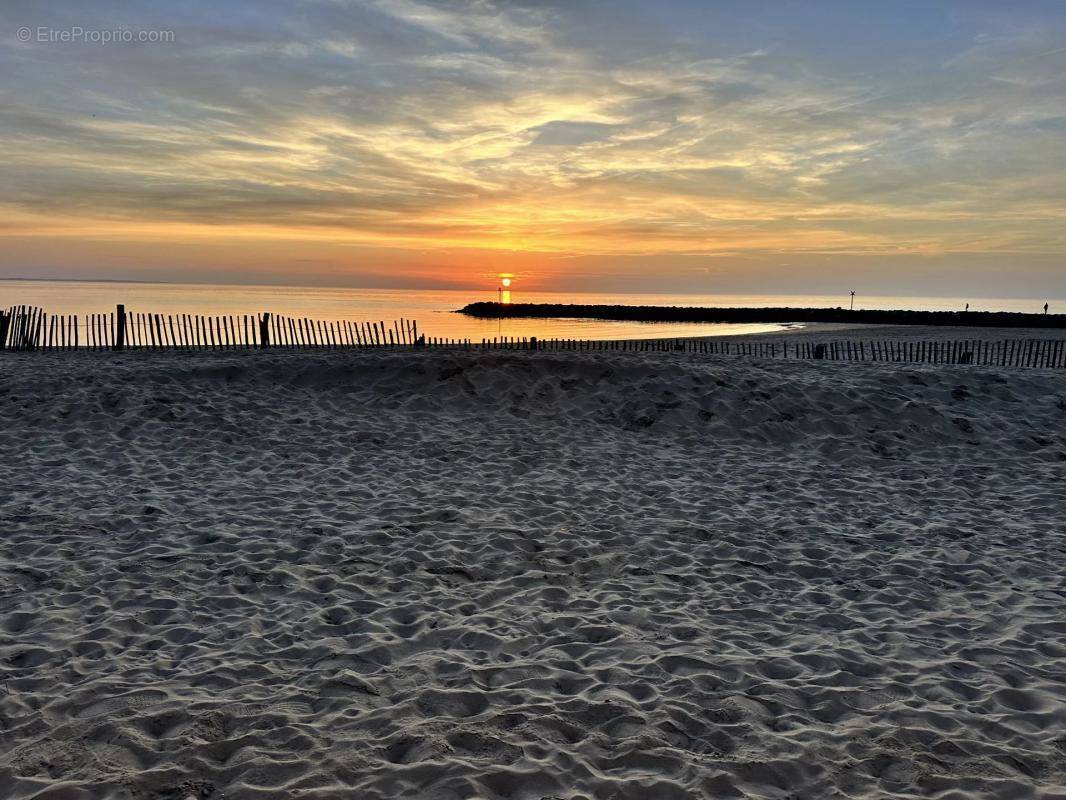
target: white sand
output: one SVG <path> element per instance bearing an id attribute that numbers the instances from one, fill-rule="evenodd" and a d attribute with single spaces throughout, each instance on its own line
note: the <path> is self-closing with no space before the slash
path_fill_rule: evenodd
<path id="1" fill-rule="evenodd" d="M 1066 371 L 744 360 L 671 354 L 394 352 L 349 354 L 2 355 L 0 388 L 0 798 L 423 798 L 599 798 L 1066 797 Z"/>

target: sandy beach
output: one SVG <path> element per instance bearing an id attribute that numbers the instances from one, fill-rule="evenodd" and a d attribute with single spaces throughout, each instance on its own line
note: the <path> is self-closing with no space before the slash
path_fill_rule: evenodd
<path id="1" fill-rule="evenodd" d="M 894 364 L 773 361 L 666 353 L 393 352 L 4 354 L 0 362 L 0 523 L 0 798 L 84 799 L 417 798 L 440 800 L 680 800 L 684 798 L 1066 798 L 1066 371 Z"/>

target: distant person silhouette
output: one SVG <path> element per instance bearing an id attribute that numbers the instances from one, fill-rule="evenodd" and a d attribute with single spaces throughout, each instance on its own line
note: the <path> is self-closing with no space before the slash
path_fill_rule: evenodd
<path id="1" fill-rule="evenodd" d="M 1044 307 L 1044 314 L 1046 315 L 1048 314 L 1049 306 L 1048 302 L 1045 302 Z"/>
<path id="2" fill-rule="evenodd" d="M 968 312 L 969 310 L 970 304 L 968 303 L 966 303 L 965 307 L 965 311 Z"/>

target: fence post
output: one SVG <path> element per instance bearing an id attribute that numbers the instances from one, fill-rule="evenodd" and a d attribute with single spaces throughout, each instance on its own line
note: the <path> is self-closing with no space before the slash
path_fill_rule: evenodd
<path id="1" fill-rule="evenodd" d="M 5 349 L 6 347 L 8 332 L 11 320 L 11 313 L 0 311 L 0 349 Z"/>
<path id="2" fill-rule="evenodd" d="M 529 349 L 535 351 L 538 349 L 538 342 L 537 337 L 533 336 L 529 338 Z"/>
<path id="3" fill-rule="evenodd" d="M 264 312 L 259 319 L 260 336 L 259 334 L 260 346 L 262 348 L 270 348 L 270 331 L 269 327 L 271 315 L 270 312 Z"/>
<path id="4" fill-rule="evenodd" d="M 113 346 L 113 351 L 121 351 L 124 349 L 126 336 L 126 314 L 124 304 L 117 304 L 116 317 L 115 340 Z"/>

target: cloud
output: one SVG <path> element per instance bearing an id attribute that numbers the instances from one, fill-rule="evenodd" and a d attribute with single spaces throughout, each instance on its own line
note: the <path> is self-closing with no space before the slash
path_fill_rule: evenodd
<path id="1" fill-rule="evenodd" d="M 579 254 L 964 251 L 977 243 L 1019 253 L 1061 253 L 1066 154 L 1061 133 L 1065 95 L 1059 17 L 1019 14 L 1008 21 L 964 15 L 957 31 L 931 32 L 923 50 L 903 63 L 859 19 L 842 13 L 835 36 L 799 21 L 755 23 L 696 3 L 675 2 L 668 18 L 650 18 L 641 4 L 308 0 L 297 13 L 280 5 L 237 2 L 218 8 L 197 1 L 167 12 L 148 2 L 106 7 L 91 21 L 79 3 L 13 3 L 4 14 L 16 24 L 174 29 L 175 41 L 167 46 L 64 46 L 0 42 L 0 179 L 5 207 L 42 230 L 174 225 L 261 232 L 428 249 L 463 247 Z M 865 37 L 870 43 L 865 62 L 848 56 Z M 833 38 L 850 43 L 833 57 Z"/>
<path id="2" fill-rule="evenodd" d="M 607 139 L 621 126 L 602 123 L 578 121 L 559 120 L 548 122 L 531 129 L 536 135 L 530 144 L 548 146 L 566 146 L 573 147 Z"/>

